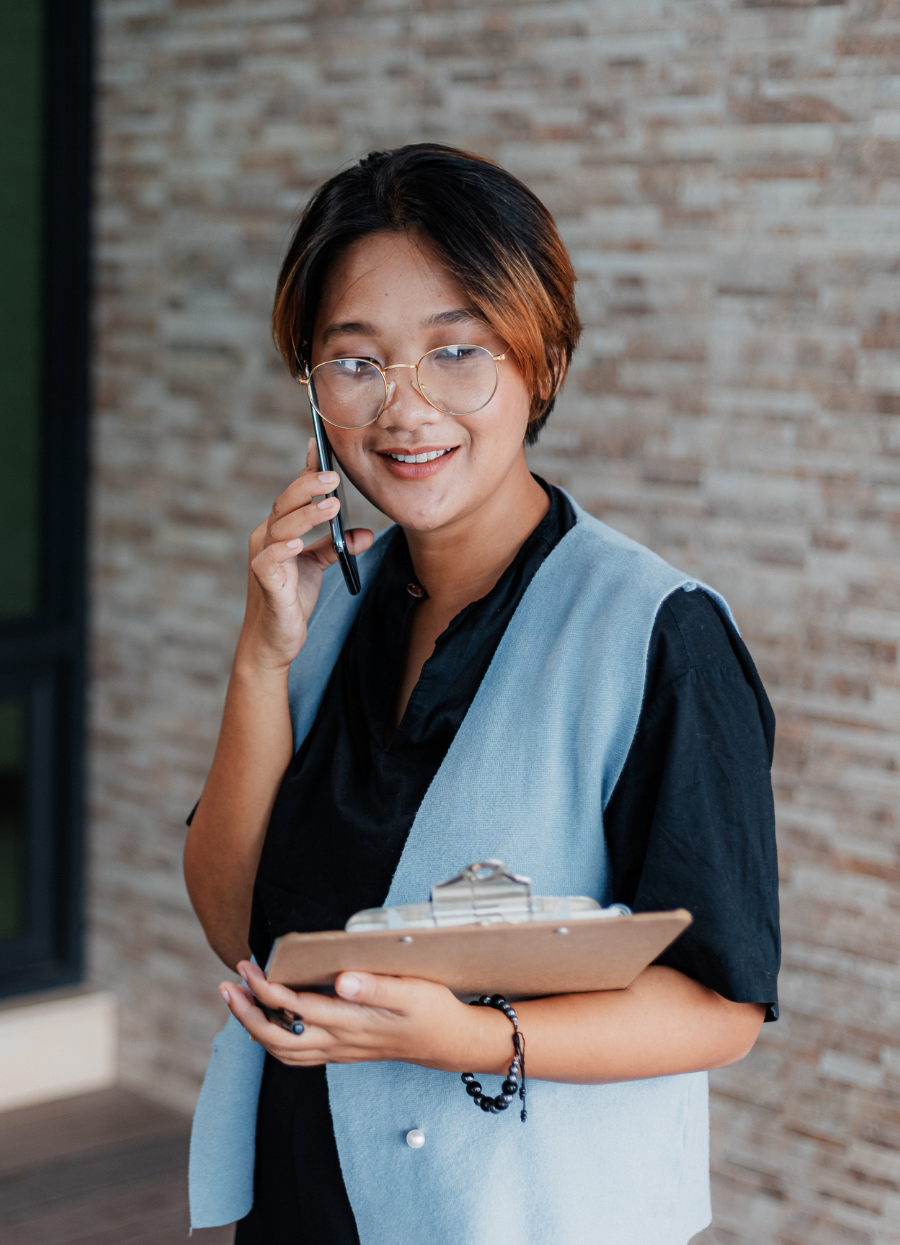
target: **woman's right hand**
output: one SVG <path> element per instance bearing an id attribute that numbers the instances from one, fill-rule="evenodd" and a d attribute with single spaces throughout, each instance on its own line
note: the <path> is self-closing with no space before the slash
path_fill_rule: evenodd
<path id="1" fill-rule="evenodd" d="M 305 549 L 302 538 L 315 527 L 334 518 L 340 507 L 338 500 L 320 496 L 337 488 L 338 474 L 319 472 L 315 440 L 310 439 L 305 471 L 275 500 L 270 515 L 251 535 L 249 545 L 249 569 L 246 613 L 234 663 L 242 667 L 271 672 L 286 671 L 305 643 L 308 622 L 319 595 L 324 570 L 337 560 L 330 533 Z M 350 553 L 358 554 L 369 548 L 375 538 L 369 529 L 354 529 L 346 533 Z"/>

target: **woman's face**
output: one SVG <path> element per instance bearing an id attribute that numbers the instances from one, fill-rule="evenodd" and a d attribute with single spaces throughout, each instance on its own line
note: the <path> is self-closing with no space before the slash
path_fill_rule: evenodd
<path id="1" fill-rule="evenodd" d="M 396 382 L 385 409 L 372 425 L 354 430 L 327 425 L 327 433 L 339 462 L 356 487 L 380 510 L 404 528 L 423 531 L 438 530 L 474 514 L 484 502 L 524 472 L 524 442 L 531 397 L 510 355 L 499 366 L 499 380 L 493 397 L 484 408 L 471 415 L 445 415 L 430 405 L 416 387 L 414 371 L 403 368 L 387 373 Z M 369 359 L 381 366 L 417 363 L 424 354 L 442 345 L 465 344 L 483 346 L 494 356 L 504 353 L 507 345 L 474 311 L 464 290 L 421 240 L 405 234 L 379 233 L 359 240 L 334 264 L 324 288 L 314 332 L 311 366 L 331 359 L 351 357 Z M 425 463 L 407 463 L 398 459 L 438 451 L 440 456 Z"/>

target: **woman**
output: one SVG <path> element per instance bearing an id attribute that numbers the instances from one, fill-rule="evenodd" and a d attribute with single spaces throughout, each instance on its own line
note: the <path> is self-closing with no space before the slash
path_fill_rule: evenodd
<path id="1" fill-rule="evenodd" d="M 348 534 L 352 552 L 360 555 L 363 596 L 346 593 L 329 537 L 304 548 L 303 538 L 335 514 L 337 477 L 321 471 L 311 442 L 306 466 L 251 537 L 247 610 L 229 687 L 218 750 L 189 834 L 184 865 L 192 901 L 212 946 L 249 989 L 223 983 L 221 993 L 241 1028 L 226 1026 L 207 1076 L 192 1153 L 196 1226 L 241 1215 L 236 1245 L 315 1242 L 317 1245 L 681 1245 L 709 1222 L 705 1071 L 741 1060 L 767 1015 L 774 1018 L 778 967 L 776 872 L 769 766 L 774 719 L 746 650 L 721 599 L 583 511 L 527 470 L 524 450 L 547 421 L 579 335 L 573 271 L 549 213 L 518 181 L 490 161 L 427 143 L 371 156 L 332 179 L 312 197 L 280 274 L 274 316 L 276 338 L 290 370 L 312 393 L 339 462 L 354 484 L 396 525 L 374 542 L 371 531 Z M 274 937 L 290 931 L 341 928 L 355 910 L 427 899 L 428 887 L 472 861 L 499 856 L 543 893 L 588 894 L 642 910 L 688 907 L 695 925 L 625 991 L 546 998 L 516 1005 L 527 1042 L 530 1118 L 523 1128 L 513 1112 L 495 1118 L 473 1109 L 460 1073 L 504 1076 L 513 1053 L 511 1024 L 502 1012 L 460 1003 L 446 988 L 416 979 L 344 972 L 332 998 L 270 986 L 249 956 L 264 964 Z M 227 1205 L 228 1187 L 251 1162 L 256 1128 L 253 1209 L 249 1195 Z M 304 1019 L 297 1036 L 269 1022 L 254 1001 L 287 1009 Z"/>

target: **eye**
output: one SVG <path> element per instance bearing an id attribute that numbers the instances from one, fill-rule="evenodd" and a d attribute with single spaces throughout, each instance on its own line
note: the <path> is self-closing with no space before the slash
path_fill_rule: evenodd
<path id="1" fill-rule="evenodd" d="M 340 375 L 349 379 L 360 379 L 372 376 L 372 367 L 377 365 L 374 360 L 369 360 L 362 358 L 346 358 L 332 361 L 332 366 Z"/>
<path id="2" fill-rule="evenodd" d="M 447 368 L 457 367 L 471 363 L 487 354 L 484 348 L 470 345 L 452 345 L 436 351 L 432 356 L 434 362 L 438 367 Z"/>

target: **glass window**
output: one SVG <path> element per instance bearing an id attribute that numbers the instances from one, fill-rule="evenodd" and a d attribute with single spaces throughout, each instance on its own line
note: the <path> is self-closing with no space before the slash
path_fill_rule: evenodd
<path id="1" fill-rule="evenodd" d="M 41 428 L 43 411 L 40 378 L 43 323 L 42 294 L 42 257 L 44 226 L 44 71 L 43 4 L 40 0 L 18 0 L 0 5 L 0 267 L 0 619 L 33 615 L 39 606 Z"/>
<path id="2" fill-rule="evenodd" d="M 27 827 L 25 756 L 25 704 L 20 700 L 0 701 L 0 940 L 15 937 L 24 932 L 27 916 L 25 909 L 27 888 L 26 881 L 27 860 L 26 855 Z"/>
<path id="3" fill-rule="evenodd" d="M 0 998 L 78 981 L 81 970 L 82 761 L 84 665 L 84 542 L 88 353 L 90 106 L 91 99 L 92 11 L 90 0 L 0 0 Z"/>

